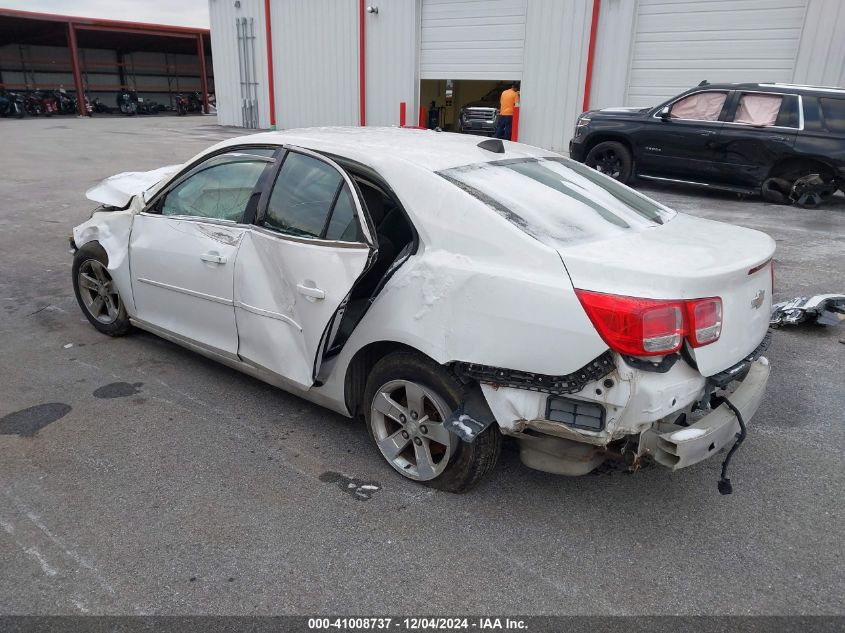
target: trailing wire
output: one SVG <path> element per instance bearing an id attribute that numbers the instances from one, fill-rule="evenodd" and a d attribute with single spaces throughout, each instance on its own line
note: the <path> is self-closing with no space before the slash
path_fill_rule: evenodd
<path id="1" fill-rule="evenodd" d="M 724 403 L 735 415 L 740 427 L 740 432 L 736 436 L 736 440 L 722 463 L 721 473 L 721 477 L 717 485 L 720 494 L 725 495 L 732 494 L 733 491 L 730 479 L 726 477 L 727 469 L 733 455 L 745 439 L 747 434 L 747 430 L 741 412 L 729 401 L 727 397 L 719 395 L 714 395 L 711 400 L 711 405 L 714 409 Z"/>

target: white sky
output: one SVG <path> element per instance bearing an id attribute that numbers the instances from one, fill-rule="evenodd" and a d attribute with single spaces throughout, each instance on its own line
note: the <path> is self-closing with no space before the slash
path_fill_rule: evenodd
<path id="1" fill-rule="evenodd" d="M 209 28 L 208 0 L 0 0 L 0 7 L 5 8 L 52 13 L 75 16 L 100 18 Z"/>

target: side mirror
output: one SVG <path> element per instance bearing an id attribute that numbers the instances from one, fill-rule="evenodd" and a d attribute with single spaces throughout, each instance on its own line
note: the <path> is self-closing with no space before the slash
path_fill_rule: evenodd
<path id="1" fill-rule="evenodd" d="M 669 106 L 665 106 L 660 110 L 659 115 L 662 120 L 666 121 L 670 119 L 670 108 Z"/>

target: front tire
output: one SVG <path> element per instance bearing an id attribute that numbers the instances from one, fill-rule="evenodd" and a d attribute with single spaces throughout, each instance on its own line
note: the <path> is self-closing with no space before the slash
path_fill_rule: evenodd
<path id="1" fill-rule="evenodd" d="M 87 319 L 99 332 L 112 336 L 121 336 L 126 334 L 132 329 L 127 313 L 113 280 L 107 268 L 108 258 L 102 246 L 96 243 L 90 243 L 82 246 L 75 255 L 72 269 L 74 293 L 81 308 Z"/>
<path id="2" fill-rule="evenodd" d="M 375 365 L 368 378 L 364 399 L 366 423 L 370 434 L 380 453 L 395 470 L 407 478 L 437 489 L 457 493 L 466 491 L 476 485 L 495 465 L 501 449 L 501 434 L 495 424 L 491 425 L 471 443 L 464 442 L 446 429 L 443 423 L 465 398 L 467 388 L 435 362 L 413 351 L 399 351 L 387 355 Z"/>
<path id="3" fill-rule="evenodd" d="M 589 151 L 585 159 L 586 165 L 624 184 L 628 183 L 631 178 L 633 161 L 631 153 L 625 145 L 616 141 L 606 141 L 597 144 Z"/>

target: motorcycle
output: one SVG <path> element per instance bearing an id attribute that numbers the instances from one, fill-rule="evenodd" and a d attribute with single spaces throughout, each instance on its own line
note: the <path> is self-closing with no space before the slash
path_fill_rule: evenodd
<path id="1" fill-rule="evenodd" d="M 200 92 L 196 91 L 188 94 L 188 108 L 190 112 L 203 112 L 203 101 Z"/>
<path id="2" fill-rule="evenodd" d="M 85 96 L 85 113 L 90 116 L 93 111 L 92 106 L 87 96 Z M 78 112 L 76 96 L 73 99 L 73 107 L 75 112 Z"/>
<path id="3" fill-rule="evenodd" d="M 93 113 L 98 113 L 111 114 L 112 111 L 110 107 L 105 105 L 97 96 L 91 105 Z"/>
<path id="4" fill-rule="evenodd" d="M 153 100 L 142 98 L 137 98 L 137 110 L 138 114 L 148 115 L 155 114 L 159 113 L 159 104 Z"/>
<path id="5" fill-rule="evenodd" d="M 129 116 L 135 116 L 138 112 L 138 100 L 137 93 L 133 90 L 123 90 L 118 93 L 117 101 L 117 105 L 120 111 L 121 112 Z"/>
<path id="6" fill-rule="evenodd" d="M 49 93 L 54 99 L 56 103 L 58 114 L 73 114 L 73 101 L 69 95 L 62 88 Z"/>
<path id="7" fill-rule="evenodd" d="M 181 93 L 176 96 L 176 110 L 178 115 L 182 116 L 188 114 L 189 102 L 188 97 Z"/>
<path id="8" fill-rule="evenodd" d="M 24 95 L 24 106 L 25 112 L 31 116 L 39 116 L 43 113 L 41 101 L 40 97 L 37 92 L 30 92 Z"/>
<path id="9" fill-rule="evenodd" d="M 0 93 L 0 116 L 4 117 L 13 116 L 20 119 L 24 117 L 25 111 L 25 105 L 23 96 L 18 93 L 2 90 Z"/>

